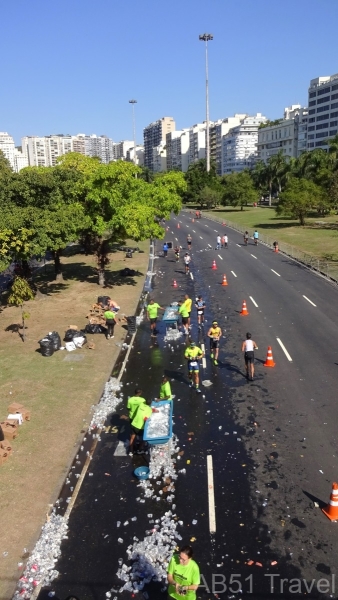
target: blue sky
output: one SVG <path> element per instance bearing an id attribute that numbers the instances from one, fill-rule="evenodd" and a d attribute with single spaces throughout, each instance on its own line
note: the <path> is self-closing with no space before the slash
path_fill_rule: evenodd
<path id="1" fill-rule="evenodd" d="M 306 104 L 309 81 L 314 77 L 338 73 L 338 0 L 169 0 L 165 2 L 158 0 L 56 0 L 1 0 L 1 58 L 0 130 L 10 132 L 18 145 L 23 135 L 47 135 L 53 133 L 89 133 L 106 134 L 115 140 L 132 139 L 131 97 L 136 99 L 137 142 L 142 142 L 143 126 L 163 116 L 174 116 L 178 129 L 205 120 L 205 80 L 204 45 L 197 36 L 205 31 L 214 34 L 214 39 L 209 45 L 210 119 L 230 116 L 236 112 L 261 112 L 272 119 L 282 116 L 284 107 L 293 103 Z"/>

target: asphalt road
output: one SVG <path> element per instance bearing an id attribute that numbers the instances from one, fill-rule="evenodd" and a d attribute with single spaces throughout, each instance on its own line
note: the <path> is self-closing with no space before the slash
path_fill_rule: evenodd
<path id="1" fill-rule="evenodd" d="M 174 399 L 175 431 L 183 454 L 179 466 L 186 468 L 186 474 L 180 474 L 176 487 L 176 514 L 185 524 L 179 529 L 184 542 L 194 539 L 195 556 L 204 577 L 205 587 L 199 589 L 198 598 L 225 598 L 242 589 L 241 597 L 296 597 L 307 590 L 315 597 L 318 591 L 336 595 L 335 582 L 338 549 L 337 526 L 326 518 L 319 508 L 328 503 L 332 483 L 337 477 L 336 417 L 338 356 L 336 351 L 338 306 L 336 287 L 280 254 L 252 241 L 245 248 L 240 234 L 226 228 L 230 247 L 215 251 L 216 235 L 224 233 L 225 227 L 204 218 L 192 223 L 189 213 L 183 213 L 168 224 L 166 239 L 180 244 L 185 252 L 187 232 L 192 234 L 192 278 L 184 274 L 183 263 L 176 264 L 172 252 L 155 260 L 154 299 L 164 306 L 188 293 L 194 298 L 202 293 L 207 305 L 205 330 L 216 317 L 223 330 L 219 367 L 211 365 L 206 337 L 198 332 L 194 313 L 192 339 L 206 345 L 207 361 L 200 378 L 213 382 L 199 395 L 188 387 L 183 356 L 186 341 L 176 344 L 174 353 L 163 340 L 164 324 L 159 324 L 158 344 L 152 345 L 147 322 L 140 326 L 123 380 L 125 396 L 131 395 L 135 386 L 142 386 L 146 398 L 157 396 L 162 371 L 171 377 Z M 128 423 L 120 417 L 126 414 L 125 407 L 115 414 L 97 449 L 91 467 L 92 477 L 87 474 L 70 519 L 70 532 L 62 547 L 62 555 L 57 565 L 60 575 L 52 589 L 61 600 L 73 592 L 82 600 L 105 599 L 107 591 L 122 584 L 116 577 L 119 557 L 125 559 L 126 549 L 135 535 L 141 540 L 149 527 L 147 513 L 159 518 L 169 507 L 167 501 L 138 503 L 139 490 L 132 474 L 134 467 L 144 461 L 144 457 L 113 456 L 118 442 L 128 437 Z M 245 381 L 241 344 L 248 330 L 258 345 L 254 383 Z M 207 455 L 213 459 L 216 534 L 210 535 L 207 466 Z M 263 367 L 268 346 L 272 346 L 275 368 Z M 151 599 L 165 598 L 156 583 L 147 590 Z M 244 298 L 248 304 L 249 316 L 239 315 Z M 116 521 L 127 521 L 129 525 L 116 529 Z M 228 287 L 221 286 L 223 274 L 227 275 Z M 40 600 L 47 598 L 49 590 L 40 592 Z M 212 260 L 216 260 L 217 270 L 211 270 Z M 117 598 L 131 598 L 126 591 Z M 222 581 L 232 588 L 225 591 Z M 171 287 L 175 278 L 179 288 Z M 157 253 L 161 250 L 161 243 L 156 244 Z"/>

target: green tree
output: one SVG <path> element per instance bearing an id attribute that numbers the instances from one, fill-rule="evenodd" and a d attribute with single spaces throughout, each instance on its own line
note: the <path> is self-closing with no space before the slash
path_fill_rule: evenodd
<path id="1" fill-rule="evenodd" d="M 300 225 L 305 225 L 305 219 L 310 210 L 321 205 L 325 200 L 325 194 L 322 188 L 311 181 L 304 178 L 300 179 L 292 177 L 288 182 L 284 191 L 281 195 L 276 210 L 277 214 L 289 216 L 299 219 Z"/>
<path id="2" fill-rule="evenodd" d="M 241 205 L 241 211 L 246 204 L 256 202 L 258 198 L 258 194 L 254 187 L 253 181 L 250 175 L 246 170 L 241 172 L 222 176 L 223 195 L 222 200 L 222 204 L 226 206 L 227 205 L 236 206 Z"/>
<path id="3" fill-rule="evenodd" d="M 222 189 L 215 189 L 208 187 L 210 186 L 206 186 L 199 192 L 198 198 L 201 208 L 205 207 L 209 208 L 213 208 L 220 204 L 222 200 Z"/>
<path id="4" fill-rule="evenodd" d="M 185 202 L 196 201 L 202 189 L 206 187 L 213 188 L 217 187 L 219 183 L 216 171 L 216 166 L 213 160 L 211 161 L 210 170 L 211 171 L 207 172 L 205 159 L 201 159 L 196 162 L 189 165 L 187 172 L 185 174 L 185 178 L 187 185 L 187 189 L 184 198 Z"/>
<path id="5" fill-rule="evenodd" d="M 24 304 L 26 301 L 34 299 L 34 295 L 26 279 L 16 276 L 12 285 L 10 294 L 8 298 L 8 304 L 14 305 L 21 308 L 22 328 L 23 331 L 22 336 L 22 340 L 25 341 L 25 320 L 29 318 L 29 314 L 25 312 L 24 308 Z"/>

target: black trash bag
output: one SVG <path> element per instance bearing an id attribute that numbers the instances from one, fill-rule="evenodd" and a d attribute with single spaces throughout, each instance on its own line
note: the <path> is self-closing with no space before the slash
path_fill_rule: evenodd
<path id="1" fill-rule="evenodd" d="M 40 347 L 40 352 L 42 356 L 48 357 L 53 355 L 54 353 L 54 348 L 53 341 L 48 337 L 46 337 L 39 341 Z"/>
<path id="2" fill-rule="evenodd" d="M 59 334 L 55 331 L 54 331 L 45 336 L 52 340 L 54 351 L 56 351 L 60 350 L 61 344 L 61 339 Z"/>
<path id="3" fill-rule="evenodd" d="M 108 302 L 111 298 L 108 296 L 99 296 L 97 300 L 97 304 L 99 304 L 105 307 L 106 306 L 108 305 Z"/>
<path id="4" fill-rule="evenodd" d="M 126 277 L 129 276 L 134 276 L 136 275 L 136 271 L 132 269 L 130 269 L 126 267 L 120 271 L 120 276 Z"/>
<path id="5" fill-rule="evenodd" d="M 106 332 L 106 328 L 98 324 L 87 324 L 85 328 L 85 332 L 91 334 L 95 334 L 104 333 Z"/>
<path id="6" fill-rule="evenodd" d="M 134 316 L 129 316 L 127 317 L 126 317 L 128 328 L 128 333 L 130 333 L 132 334 L 136 332 L 136 317 Z"/>
<path id="7" fill-rule="evenodd" d="M 64 340 L 65 342 L 69 342 L 73 340 L 74 337 L 79 334 L 79 330 L 69 329 L 65 332 Z"/>

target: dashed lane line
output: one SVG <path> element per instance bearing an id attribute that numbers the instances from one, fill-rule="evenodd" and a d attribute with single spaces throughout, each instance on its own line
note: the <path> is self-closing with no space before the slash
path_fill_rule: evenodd
<path id="1" fill-rule="evenodd" d="M 197 232 L 195 230 L 191 230 L 195 233 Z"/>
<path id="2" fill-rule="evenodd" d="M 208 243 L 208 247 L 212 248 L 213 247 L 209 244 Z"/>
<path id="3" fill-rule="evenodd" d="M 198 236 L 201 238 L 199 239 L 203 239 L 203 237 L 202 236 Z"/>
<path id="4" fill-rule="evenodd" d="M 256 259 L 258 258 L 254 255 L 252 254 L 251 254 L 252 257 Z"/>
<path id="5" fill-rule="evenodd" d="M 208 491 L 209 518 L 209 530 L 211 534 L 216 534 L 216 528 L 215 505 L 214 487 L 213 464 L 213 460 L 211 455 L 207 455 L 207 469 Z"/>
<path id="6" fill-rule="evenodd" d="M 202 366 L 205 370 L 206 368 L 206 360 L 205 355 L 202 359 Z M 204 354 L 205 354 L 205 344 L 203 343 L 201 343 L 201 348 Z"/>
<path id="7" fill-rule="evenodd" d="M 215 229 L 214 228 L 214 232 L 218 233 L 217 232 L 219 231 Z"/>
<path id="8" fill-rule="evenodd" d="M 241 247 L 241 245 L 237 243 L 235 244 L 239 247 Z"/>
<path id="9" fill-rule="evenodd" d="M 256 302 L 253 298 L 254 297 L 249 296 L 250 299 L 254 305 L 254 306 L 258 308 L 258 304 Z"/>
<path id="10" fill-rule="evenodd" d="M 218 256 L 222 261 L 223 259 L 223 257 L 222 256 L 218 254 Z"/>
<path id="11" fill-rule="evenodd" d="M 231 271 L 231 272 L 236 279 L 237 277 L 237 276 L 234 271 Z"/>
<path id="12" fill-rule="evenodd" d="M 281 275 L 279 273 L 272 269 L 270 270 L 277 275 L 279 278 Z"/>
<path id="13" fill-rule="evenodd" d="M 286 356 L 289 361 L 292 362 L 292 359 L 290 355 L 286 349 L 284 345 L 280 339 L 278 338 L 276 338 L 278 342 Z"/>
<path id="14" fill-rule="evenodd" d="M 193 281 L 194 279 L 194 277 L 192 273 L 190 271 L 190 276 Z"/>
<path id="15" fill-rule="evenodd" d="M 309 303 L 315 307 L 316 307 L 316 303 L 315 305 L 307 296 L 303 295 L 303 296 Z"/>

